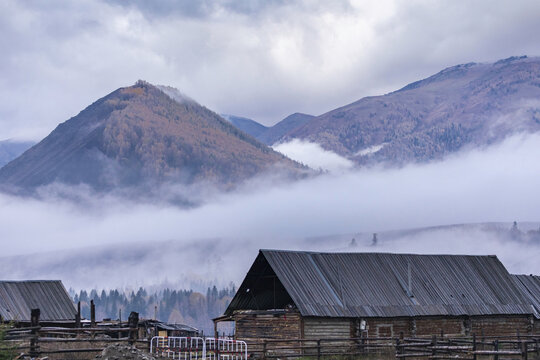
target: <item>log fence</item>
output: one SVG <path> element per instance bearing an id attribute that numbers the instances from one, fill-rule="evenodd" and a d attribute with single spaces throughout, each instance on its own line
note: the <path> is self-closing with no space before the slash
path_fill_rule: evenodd
<path id="1" fill-rule="evenodd" d="M 132 313 L 126 326 L 106 327 L 97 327 L 95 322 L 91 322 L 91 327 L 83 327 L 69 328 L 40 326 L 40 309 L 31 309 L 31 326 L 5 329 L 3 339 L 8 349 L 16 354 L 18 358 L 29 357 L 35 359 L 53 354 L 86 353 L 95 355 L 100 352 L 110 343 L 123 343 L 136 346 L 144 350 L 148 349 L 148 340 L 138 338 L 138 313 Z M 80 326 L 80 322 L 76 321 L 76 325 Z M 65 345 L 69 344 L 72 348 Z"/>
<path id="2" fill-rule="evenodd" d="M 519 333 L 515 336 L 499 337 L 473 334 L 467 337 L 434 336 L 406 338 L 401 333 L 399 337 L 376 337 L 301 339 L 274 339 L 247 341 L 249 358 L 263 360 L 300 358 L 317 360 L 343 358 L 387 359 L 406 360 L 412 359 L 435 360 L 540 360 L 540 335 L 523 335 Z M 138 314 L 132 312 L 125 326 L 109 327 L 100 327 L 93 323 L 88 327 L 66 328 L 40 326 L 39 311 L 32 310 L 31 326 L 4 330 L 4 340 L 13 345 L 9 347 L 18 354 L 23 354 L 32 358 L 47 356 L 51 359 L 60 358 L 64 354 L 88 354 L 90 359 L 110 343 L 123 343 L 136 346 L 142 350 L 148 351 L 150 347 L 149 339 L 138 339 Z"/>
<path id="3" fill-rule="evenodd" d="M 459 360 L 540 360 L 540 335 L 534 336 L 498 337 L 484 337 L 478 341 L 474 335 L 469 337 L 452 338 L 445 336 L 433 336 L 429 338 L 379 337 L 316 339 L 318 340 L 306 339 L 286 339 L 267 340 L 249 343 L 249 352 L 252 358 L 266 359 L 307 358 L 320 360 L 338 357 L 345 358 L 394 359 Z"/>

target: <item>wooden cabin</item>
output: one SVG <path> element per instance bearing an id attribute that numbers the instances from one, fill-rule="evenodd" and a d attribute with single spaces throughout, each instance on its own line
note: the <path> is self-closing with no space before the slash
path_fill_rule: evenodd
<path id="1" fill-rule="evenodd" d="M 77 312 L 71 299 L 61 281 L 57 280 L 34 280 L 30 281 L 0 281 L 0 322 L 6 322 L 15 323 L 15 325 L 22 325 L 29 324 L 31 320 L 31 309 L 40 309 L 40 323 L 43 325 L 50 325 L 67 327 L 71 327 L 75 326 Z"/>
<path id="2" fill-rule="evenodd" d="M 300 339 L 381 337 L 446 335 L 450 336 L 493 335 L 540 334 L 540 309 L 506 269 L 496 256 L 427 255 L 377 253 L 326 253 L 270 250 L 261 250 L 223 316 L 214 320 L 216 325 L 223 321 L 235 321 L 235 338 L 254 342 L 263 339 Z"/>

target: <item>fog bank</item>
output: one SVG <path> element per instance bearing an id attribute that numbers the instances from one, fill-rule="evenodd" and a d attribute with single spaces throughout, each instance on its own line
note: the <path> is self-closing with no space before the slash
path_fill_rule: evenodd
<path id="1" fill-rule="evenodd" d="M 45 200 L 24 199 L 0 194 L 0 238 L 2 242 L 2 257 L 11 257 L 0 262 L 2 278 L 52 277 L 69 279 L 68 286 L 127 284 L 129 279 L 145 282 L 174 281 L 184 283 L 213 281 L 227 285 L 231 281 L 239 281 L 260 248 L 280 248 L 306 250 L 348 250 L 349 237 L 358 234 L 384 233 L 392 230 L 421 228 L 438 225 L 496 222 L 505 222 L 505 229 L 510 227 L 510 221 L 538 221 L 540 212 L 540 193 L 536 180 L 540 178 L 540 163 L 537 159 L 540 149 L 540 135 L 512 137 L 503 143 L 486 149 L 457 154 L 443 161 L 424 165 L 412 165 L 399 169 L 371 168 L 337 174 L 328 174 L 293 183 L 254 181 L 247 187 L 231 193 L 217 195 L 213 193 L 202 206 L 186 209 L 162 203 L 135 203 L 111 197 L 84 201 L 82 205 L 52 196 Z M 538 241 L 511 239 L 504 233 L 468 228 L 424 232 L 392 238 L 377 245 L 375 251 L 433 253 L 495 254 L 514 272 L 540 273 L 539 261 L 540 249 Z M 16 266 L 12 256 L 27 256 L 36 253 L 49 253 L 32 266 Z M 358 244 L 354 251 L 373 251 L 368 239 Z M 85 263 L 102 263 L 94 269 L 80 264 Z M 342 238 L 334 234 L 347 234 Z"/>

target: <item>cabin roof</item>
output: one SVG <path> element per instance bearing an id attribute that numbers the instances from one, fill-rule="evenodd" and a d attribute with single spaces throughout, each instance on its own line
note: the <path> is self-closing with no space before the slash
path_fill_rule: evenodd
<path id="1" fill-rule="evenodd" d="M 328 317 L 384 317 L 437 316 L 533 314 L 539 316 L 528 298 L 496 256 L 394 254 L 390 253 L 329 253 L 271 250 L 260 250 L 259 254 L 225 313 L 230 316 L 236 310 L 257 310 L 296 307 L 303 316 Z"/>
<path id="2" fill-rule="evenodd" d="M 518 285 L 529 299 L 536 312 L 536 313 L 540 313 L 540 276 L 534 275 L 512 275 L 516 281 Z"/>
<path id="3" fill-rule="evenodd" d="M 30 321 L 30 317 L 31 309 L 40 308 L 40 321 L 70 321 L 75 320 L 76 314 L 76 310 L 73 303 L 61 281 L 55 280 L 35 280 L 31 281 L 0 281 L 0 316 L 5 321 L 19 321 L 26 322 Z"/>

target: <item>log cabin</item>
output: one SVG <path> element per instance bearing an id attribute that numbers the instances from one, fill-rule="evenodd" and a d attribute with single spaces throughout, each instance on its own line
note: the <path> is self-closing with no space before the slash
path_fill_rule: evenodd
<path id="1" fill-rule="evenodd" d="M 503 336 L 521 334 L 540 334 L 540 304 L 527 295 L 518 278 L 510 274 L 496 256 L 394 254 L 390 253 L 325 253 L 297 251 L 261 250 L 223 316 L 214 319 L 215 329 L 222 321 L 234 321 L 235 338 L 253 342 L 263 339 L 303 339 L 381 337 L 446 335 L 451 336 L 469 336 L 474 333 L 480 336 Z"/>

